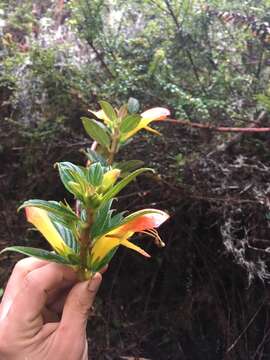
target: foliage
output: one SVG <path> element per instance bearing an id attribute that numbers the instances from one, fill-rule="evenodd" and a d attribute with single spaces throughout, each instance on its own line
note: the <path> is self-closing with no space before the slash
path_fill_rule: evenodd
<path id="1" fill-rule="evenodd" d="M 31 1 L 26 1 L 15 9 L 2 4 L 4 24 L 2 28 L 4 35 L 2 56 L 3 70 L 0 85 L 14 90 L 11 105 L 16 111 L 16 117 L 24 116 L 27 108 L 27 118 L 33 117 L 36 121 L 62 116 L 72 121 L 83 113 L 88 103 L 98 98 L 119 99 L 119 104 L 128 97 L 132 96 L 139 99 L 143 105 L 155 103 L 155 99 L 173 109 L 176 116 L 196 121 L 219 121 L 223 123 L 244 122 L 257 110 L 256 95 L 265 91 L 269 77 L 267 58 L 268 51 L 242 27 L 226 24 L 205 10 L 206 5 L 216 10 L 228 10 L 226 2 L 209 1 L 200 3 L 183 0 L 179 2 L 160 0 L 139 2 L 72 0 L 66 8 L 53 7 L 48 4 L 31 12 Z M 259 5 L 250 1 L 240 5 L 238 1 L 234 1 L 230 3 L 230 11 L 248 12 L 264 20 L 268 19 L 267 1 L 261 1 Z M 59 34 L 55 36 L 55 26 L 59 27 Z"/>
<path id="2" fill-rule="evenodd" d="M 62 183 L 65 187 L 76 199 L 76 211 L 66 202 L 62 202 L 38 200 L 31 200 L 24 202 L 20 209 L 25 208 L 28 221 L 34 225 L 50 243 L 56 254 L 52 254 L 48 251 L 29 247 L 16 246 L 7 248 L 2 251 L 16 251 L 30 256 L 53 261 L 74 267 L 78 270 L 80 278 L 84 280 L 92 276 L 94 272 L 101 270 L 109 262 L 119 246 L 123 245 L 136 251 L 147 257 L 150 257 L 145 251 L 127 240 L 136 232 L 144 232 L 154 237 L 156 243 L 164 246 L 155 229 L 167 219 L 168 215 L 161 211 L 153 209 L 144 209 L 125 217 L 120 213 L 113 215 L 112 204 L 118 193 L 140 174 L 151 169 L 145 168 L 138 169 L 124 176 L 121 180 L 117 181 L 121 173 L 120 169 L 114 166 L 114 158 L 119 149 L 130 137 L 143 128 L 147 128 L 151 121 L 164 119 L 169 113 L 167 109 L 159 108 L 151 109 L 140 115 L 128 112 L 129 107 L 134 110 L 136 103 L 132 99 L 130 106 L 124 105 L 118 110 L 113 108 L 110 104 L 104 101 L 100 101 L 101 109 L 96 115 L 104 121 L 105 125 L 93 119 L 82 118 L 83 124 L 87 132 L 100 148 L 99 152 L 105 157 L 95 161 L 88 161 L 85 167 L 75 165 L 69 162 L 56 163 Z M 101 156 L 92 151 L 96 159 Z"/>
<path id="3" fill-rule="evenodd" d="M 72 205 L 73 194 L 62 190 L 51 164 L 69 159 L 74 164 L 83 164 L 82 154 L 76 150 L 89 146 L 83 151 L 90 163 L 100 162 L 105 168 L 108 150 L 99 148 L 97 153 L 90 148 L 90 138 L 84 135 L 79 118 L 83 116 L 93 129 L 95 122 L 110 136 L 111 132 L 95 114 L 87 112 L 101 99 L 116 103 L 117 108 L 130 97 L 138 99 L 143 109 L 158 103 L 171 109 L 172 117 L 224 126 L 245 126 L 257 118 L 263 108 L 267 112 L 260 125 L 269 127 L 269 48 L 247 24 L 242 25 L 215 15 L 220 12 L 255 18 L 259 24 L 269 21 L 269 0 L 226 1 L 154 0 L 54 1 L 0 0 L 0 128 L 0 161 L 2 165 L 0 179 L 2 211 L 0 215 L 1 228 L 5 230 L 1 238 L 4 246 L 20 241 L 20 245 L 35 246 L 37 238 L 32 235 L 20 236 L 25 228 L 23 216 L 17 216 L 14 211 L 19 200 L 33 197 L 45 199 L 66 199 Z M 92 344 L 102 360 L 105 355 L 123 357 L 123 343 L 140 357 L 161 359 L 173 354 L 177 357 L 245 359 L 268 356 L 268 334 L 267 284 L 256 279 L 268 279 L 269 273 L 269 178 L 269 134 L 235 135 L 162 124 L 155 126 L 165 137 L 149 137 L 145 131 L 124 148 L 120 143 L 119 154 L 111 170 L 121 170 L 117 183 L 143 165 L 142 160 L 156 169 L 163 175 L 144 176 L 129 187 L 130 193 L 121 194 L 117 209 L 126 210 L 126 203 L 141 209 L 142 204 L 161 204 L 175 214 L 162 235 L 167 241 L 166 254 L 155 257 L 140 269 L 140 257 L 126 258 L 126 252 L 120 250 L 116 262 L 112 264 L 97 307 L 101 315 L 95 318 L 96 339 Z M 3 256 L 3 264 L 10 264 L 18 258 Z M 125 287 L 134 288 L 127 296 Z M 140 160 L 121 161 L 133 157 Z M 135 106 L 136 114 L 142 113 Z M 104 229 L 109 225 L 105 220 Z"/>

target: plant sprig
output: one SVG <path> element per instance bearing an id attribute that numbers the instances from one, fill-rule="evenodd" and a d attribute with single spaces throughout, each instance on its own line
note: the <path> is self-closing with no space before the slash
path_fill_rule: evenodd
<path id="1" fill-rule="evenodd" d="M 35 199 L 26 201 L 20 206 L 18 210 L 25 209 L 27 220 L 37 228 L 52 246 L 54 252 L 29 247 L 15 246 L 8 247 L 2 251 L 16 251 L 22 254 L 60 263 L 71 266 L 78 271 L 80 279 L 85 280 L 108 263 L 120 245 L 125 246 L 138 252 L 146 257 L 151 256 L 128 239 L 136 232 L 147 233 L 154 238 L 157 245 L 164 246 L 156 230 L 169 216 L 164 212 L 154 209 L 145 209 L 126 216 L 122 213 L 115 213 L 112 207 L 113 201 L 122 190 L 139 175 L 153 169 L 141 167 L 141 162 L 135 160 L 119 162 L 115 162 L 115 158 L 120 148 L 141 129 L 153 131 L 149 126 L 152 121 L 165 119 L 169 114 L 169 110 L 162 108 L 151 109 L 141 114 L 137 113 L 139 105 L 135 99 L 131 99 L 118 110 L 105 101 L 100 101 L 101 111 L 90 111 L 96 119 L 82 117 L 82 123 L 87 133 L 98 145 L 96 150 L 86 149 L 87 162 L 85 166 L 80 166 L 66 161 L 55 164 L 64 187 L 75 197 L 75 211 L 72 206 L 65 202 L 48 201 Z"/>

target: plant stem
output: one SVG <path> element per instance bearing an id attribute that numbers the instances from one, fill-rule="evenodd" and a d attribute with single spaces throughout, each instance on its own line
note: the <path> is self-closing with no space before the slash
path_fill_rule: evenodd
<path id="1" fill-rule="evenodd" d="M 120 130 L 116 129 L 112 140 L 112 143 L 108 159 L 108 164 L 111 165 L 113 164 L 114 158 L 118 148 L 119 138 L 119 131 Z"/>
<path id="2" fill-rule="evenodd" d="M 89 208 L 87 210 L 87 217 L 86 222 L 81 232 L 80 237 L 80 260 L 79 279 L 82 280 L 86 280 L 87 262 L 87 258 L 90 245 L 91 244 L 90 231 L 93 221 L 93 210 Z"/>

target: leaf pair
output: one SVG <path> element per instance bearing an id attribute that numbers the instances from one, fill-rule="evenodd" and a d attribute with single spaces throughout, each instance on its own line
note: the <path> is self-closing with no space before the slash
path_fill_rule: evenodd
<path id="1" fill-rule="evenodd" d="M 97 162 L 90 165 L 90 167 L 83 168 L 68 162 L 57 163 L 59 169 L 60 177 L 66 189 L 70 192 L 84 204 L 88 206 L 90 201 L 94 200 L 96 206 L 113 198 L 134 179 L 143 172 L 149 171 L 153 172 L 153 170 L 149 168 L 142 168 L 134 171 L 115 184 L 120 170 L 102 166 L 101 164 Z"/>

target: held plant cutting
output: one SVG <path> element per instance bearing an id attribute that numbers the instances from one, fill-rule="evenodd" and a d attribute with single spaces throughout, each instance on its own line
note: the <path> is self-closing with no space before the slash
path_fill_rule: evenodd
<path id="1" fill-rule="evenodd" d="M 70 206 L 66 201 L 62 202 L 38 200 L 29 200 L 24 202 L 19 209 L 25 208 L 27 220 L 37 228 L 53 248 L 53 252 L 31 247 L 16 246 L 8 247 L 2 251 L 16 251 L 23 254 L 71 266 L 78 272 L 81 280 L 87 279 L 110 262 L 117 249 L 121 245 L 136 251 L 146 257 L 151 256 L 141 248 L 129 240 L 136 233 L 145 233 L 153 237 L 157 245 L 164 246 L 156 230 L 169 217 L 167 213 L 156 209 L 145 209 L 134 212 L 126 216 L 125 213 L 117 213 L 112 208 L 113 203 L 120 191 L 139 175 L 144 172 L 154 171 L 149 168 L 137 168 L 142 164 L 135 160 L 117 162 L 115 158 L 119 150 L 123 146 L 139 131 L 143 129 L 157 133 L 157 131 L 149 127 L 150 122 L 165 119 L 171 114 L 164 108 L 153 108 L 142 113 L 138 114 L 139 104 L 135 99 L 131 98 L 128 103 L 115 110 L 110 104 L 104 101 L 100 102 L 101 109 L 97 112 L 88 110 L 94 115 L 96 119 L 83 117 L 82 122 L 87 133 L 94 142 L 91 148 L 84 151 L 87 157 L 86 166 L 80 166 L 67 162 L 56 163 L 62 183 L 65 187 L 75 197 L 74 206 Z"/>

